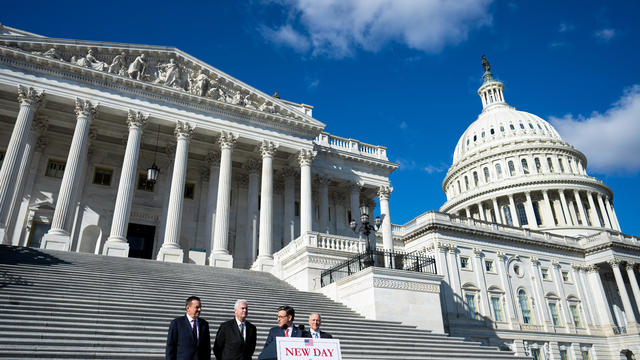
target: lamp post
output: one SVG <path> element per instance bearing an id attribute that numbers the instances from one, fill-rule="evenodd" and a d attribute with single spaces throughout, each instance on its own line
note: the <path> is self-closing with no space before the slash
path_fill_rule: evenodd
<path id="1" fill-rule="evenodd" d="M 367 252 L 370 251 L 375 254 L 376 246 L 376 240 L 375 235 L 372 240 L 370 237 L 371 231 L 377 231 L 380 227 L 382 222 L 379 216 L 376 217 L 372 226 L 369 222 L 369 208 L 364 203 L 360 207 L 360 217 L 361 223 L 359 227 L 356 220 L 352 219 L 350 223 L 350 227 L 354 233 L 358 234 L 362 234 L 365 240 Z"/>

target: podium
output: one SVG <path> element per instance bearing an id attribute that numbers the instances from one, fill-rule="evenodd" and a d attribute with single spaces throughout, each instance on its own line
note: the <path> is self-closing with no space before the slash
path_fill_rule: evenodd
<path id="1" fill-rule="evenodd" d="M 342 360 L 340 344 L 339 339 L 318 339 L 306 338 L 276 337 L 276 352 L 278 360 Z"/>

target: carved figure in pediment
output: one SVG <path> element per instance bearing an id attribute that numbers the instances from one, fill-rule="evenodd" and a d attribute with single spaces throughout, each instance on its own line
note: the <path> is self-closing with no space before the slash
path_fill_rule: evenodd
<path id="1" fill-rule="evenodd" d="M 269 113 L 273 113 L 275 112 L 275 108 L 272 103 L 268 102 L 264 102 L 259 106 L 258 110 Z"/>
<path id="2" fill-rule="evenodd" d="M 203 70 L 199 70 L 197 76 L 194 78 L 189 77 L 189 91 L 194 94 L 201 96 L 205 96 L 209 88 L 210 82 L 208 75 L 204 74 Z"/>
<path id="3" fill-rule="evenodd" d="M 91 68 L 95 70 L 101 71 L 105 71 L 108 69 L 108 65 L 104 62 L 100 61 L 94 56 L 93 49 L 89 49 L 85 58 Z"/>
<path id="4" fill-rule="evenodd" d="M 48 58 L 59 60 L 64 60 L 58 50 L 52 47 L 53 48 L 51 48 L 42 54 L 44 56 Z"/>
<path id="5" fill-rule="evenodd" d="M 71 63 L 76 65 L 88 68 L 91 68 L 91 63 L 84 57 L 77 58 L 76 56 L 72 56 L 70 60 Z"/>
<path id="6" fill-rule="evenodd" d="M 111 65 L 109 65 L 108 72 L 110 73 L 119 75 L 124 76 L 126 73 L 126 54 L 127 53 L 123 52 L 120 54 L 115 56 L 112 61 Z"/>
<path id="7" fill-rule="evenodd" d="M 243 101 L 244 107 L 251 109 L 256 109 L 255 103 L 251 100 L 251 94 L 249 93 L 243 97 Z"/>
<path id="8" fill-rule="evenodd" d="M 157 83 L 164 84 L 165 86 L 181 88 L 181 67 L 179 66 L 174 58 L 171 58 L 169 63 L 156 65 L 159 72 L 159 77 L 154 81 Z"/>
<path id="9" fill-rule="evenodd" d="M 242 96 L 240 93 L 241 92 L 236 92 L 231 99 L 231 104 L 236 105 L 243 105 L 243 101 Z"/>
<path id="10" fill-rule="evenodd" d="M 224 101 L 226 97 L 224 90 L 223 90 L 219 87 L 214 84 L 215 85 L 211 86 L 208 92 L 208 96 L 214 99 L 215 100 Z"/>
<path id="11" fill-rule="evenodd" d="M 144 80 L 145 74 L 147 67 L 147 63 L 146 58 L 144 53 L 140 54 L 129 66 L 127 72 L 130 78 L 138 80 Z"/>

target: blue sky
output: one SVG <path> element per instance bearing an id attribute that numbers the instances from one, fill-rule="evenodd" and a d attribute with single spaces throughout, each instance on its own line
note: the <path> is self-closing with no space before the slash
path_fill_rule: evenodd
<path id="1" fill-rule="evenodd" d="M 624 233 L 640 236 L 640 223 L 634 214 L 640 199 L 637 190 L 640 181 L 640 46 L 639 1 L 507 1 L 311 0 L 167 2 L 84 2 L 66 6 L 54 1 L 10 2 L 4 5 L 0 20 L 3 24 L 52 37 L 174 46 L 269 94 L 278 91 L 282 98 L 315 106 L 314 116 L 326 124 L 330 133 L 388 147 L 389 158 L 402 166 L 390 178 L 395 189 L 391 199 L 392 222 L 401 224 L 426 211 L 438 209 L 446 199 L 440 187 L 460 135 L 483 109 L 476 92 L 482 81 L 481 54 L 490 59 L 494 76 L 505 83 L 505 98 L 510 105 L 549 120 L 567 141 L 586 154 L 589 160 L 588 173 L 603 180 L 615 192 L 614 205 Z"/>

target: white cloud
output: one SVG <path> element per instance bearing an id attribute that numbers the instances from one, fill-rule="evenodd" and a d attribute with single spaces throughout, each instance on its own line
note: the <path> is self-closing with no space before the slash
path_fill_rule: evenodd
<path id="1" fill-rule="evenodd" d="M 407 122 L 403 120 L 399 125 L 400 129 L 404 130 L 408 128 L 408 124 Z"/>
<path id="2" fill-rule="evenodd" d="M 617 34 L 615 29 L 611 28 L 605 28 L 595 32 L 594 35 L 595 36 L 597 40 L 604 42 L 608 42 L 612 40 Z"/>
<path id="3" fill-rule="evenodd" d="M 558 32 L 562 33 L 567 32 L 574 30 L 575 27 L 572 25 L 568 23 L 562 22 L 559 26 Z"/>
<path id="4" fill-rule="evenodd" d="M 312 54 L 338 58 L 352 56 L 357 48 L 375 52 L 390 43 L 400 43 L 410 48 L 427 52 L 439 52 L 446 44 L 455 44 L 465 40 L 471 30 L 491 24 L 492 18 L 488 8 L 492 0 L 440 0 L 426 1 L 404 0 L 283 0 L 276 3 L 288 8 L 289 14 L 286 23 L 274 29 L 263 27 L 263 34 L 268 40 L 285 45 L 289 44 L 297 51 L 309 48 Z"/>
<path id="5" fill-rule="evenodd" d="M 640 141 L 637 140 L 640 133 L 640 85 L 635 85 L 625 91 L 622 97 L 603 114 L 596 112 L 587 117 L 568 114 L 561 118 L 550 118 L 552 123 L 561 135 L 563 139 L 585 153 L 589 162 L 589 169 L 602 173 L 619 171 L 630 172 L 640 171 Z"/>
<path id="6" fill-rule="evenodd" d="M 310 45 L 308 38 L 298 32 L 289 25 L 288 24 L 276 29 L 272 29 L 265 26 L 260 27 L 260 30 L 264 38 L 276 44 L 287 46 L 293 48 L 297 52 L 304 53 L 309 49 Z"/>
<path id="7" fill-rule="evenodd" d="M 441 173 L 447 170 L 448 168 L 448 166 L 444 165 L 437 166 L 433 165 L 428 165 L 423 168 L 423 169 L 426 173 L 431 174 L 437 173 Z"/>

